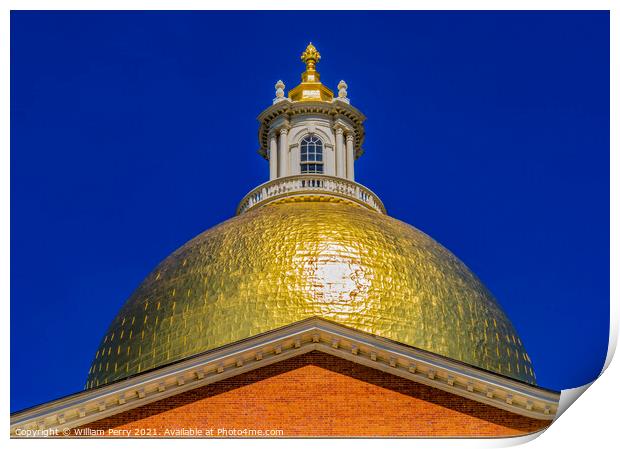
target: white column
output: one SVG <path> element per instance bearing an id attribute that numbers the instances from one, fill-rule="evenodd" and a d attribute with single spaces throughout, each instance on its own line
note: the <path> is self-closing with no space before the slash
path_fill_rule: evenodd
<path id="1" fill-rule="evenodd" d="M 336 176 L 336 163 L 335 150 L 333 145 L 326 146 L 325 144 L 323 157 L 324 159 L 324 174 L 331 176 Z"/>
<path id="2" fill-rule="evenodd" d="M 270 180 L 277 178 L 278 161 L 277 154 L 277 138 L 275 133 L 271 133 L 269 140 L 270 141 L 269 154 L 269 158 Z"/>
<path id="3" fill-rule="evenodd" d="M 280 128 L 280 140 L 278 161 L 279 167 L 278 173 L 278 177 L 290 176 L 289 169 L 289 162 L 288 135 L 288 128 Z"/>
<path id="4" fill-rule="evenodd" d="M 354 180 L 354 137 L 352 133 L 347 133 L 346 138 L 346 175 L 348 180 Z"/>
<path id="5" fill-rule="evenodd" d="M 290 146 L 289 158 L 290 166 L 290 170 L 289 175 L 297 175 L 301 173 L 300 158 L 300 149 L 299 145 Z"/>
<path id="6" fill-rule="evenodd" d="M 344 178 L 346 177 L 345 157 L 344 138 L 344 132 L 342 128 L 338 127 L 335 131 L 336 131 L 336 176 Z"/>

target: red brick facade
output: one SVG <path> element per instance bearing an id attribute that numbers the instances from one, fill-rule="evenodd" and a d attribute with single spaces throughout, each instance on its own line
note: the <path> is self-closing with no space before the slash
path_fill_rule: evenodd
<path id="1" fill-rule="evenodd" d="M 129 430 L 134 437 L 136 428 L 145 435 L 172 436 L 165 430 L 202 429 L 202 436 L 224 436 L 217 429 L 278 430 L 283 437 L 306 436 L 511 436 L 533 432 L 548 426 L 551 422 L 527 418 L 322 353 L 314 352 L 181 394 L 83 426 L 79 429 L 99 429 L 109 436 L 109 429 Z"/>

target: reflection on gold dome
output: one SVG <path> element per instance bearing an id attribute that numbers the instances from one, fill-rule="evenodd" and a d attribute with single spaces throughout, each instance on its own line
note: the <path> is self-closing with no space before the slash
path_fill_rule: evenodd
<path id="1" fill-rule="evenodd" d="M 258 207 L 222 223 L 194 238 L 163 261 L 145 280 L 128 300 L 112 323 L 99 348 L 89 373 L 87 387 L 91 388 L 314 316 L 318 316 L 353 328 L 442 355 L 530 383 L 536 382 L 530 361 L 513 327 L 490 293 L 469 269 L 452 254 L 424 233 L 396 219 L 351 203 L 307 200 L 293 202 L 281 201 Z"/>

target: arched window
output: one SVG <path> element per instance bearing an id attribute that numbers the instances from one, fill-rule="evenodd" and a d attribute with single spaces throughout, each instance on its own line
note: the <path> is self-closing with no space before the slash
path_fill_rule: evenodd
<path id="1" fill-rule="evenodd" d="M 323 165 L 323 144 L 320 138 L 314 135 L 307 135 L 302 140 L 300 145 L 301 149 L 300 153 L 301 165 L 301 173 L 318 173 L 322 174 L 324 172 Z"/>

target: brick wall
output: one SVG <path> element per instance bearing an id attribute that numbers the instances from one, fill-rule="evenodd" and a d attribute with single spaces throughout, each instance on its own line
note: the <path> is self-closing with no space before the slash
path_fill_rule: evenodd
<path id="1" fill-rule="evenodd" d="M 317 351 L 168 398 L 81 427 L 102 430 L 109 436 L 109 429 L 129 430 L 134 437 L 134 428 L 147 435 L 170 436 L 164 432 L 185 429 L 201 429 L 203 436 L 224 436 L 217 429 L 229 429 L 280 430 L 285 437 L 300 436 L 507 436 L 528 433 L 545 428 L 549 422 L 524 417 L 454 395 Z"/>

